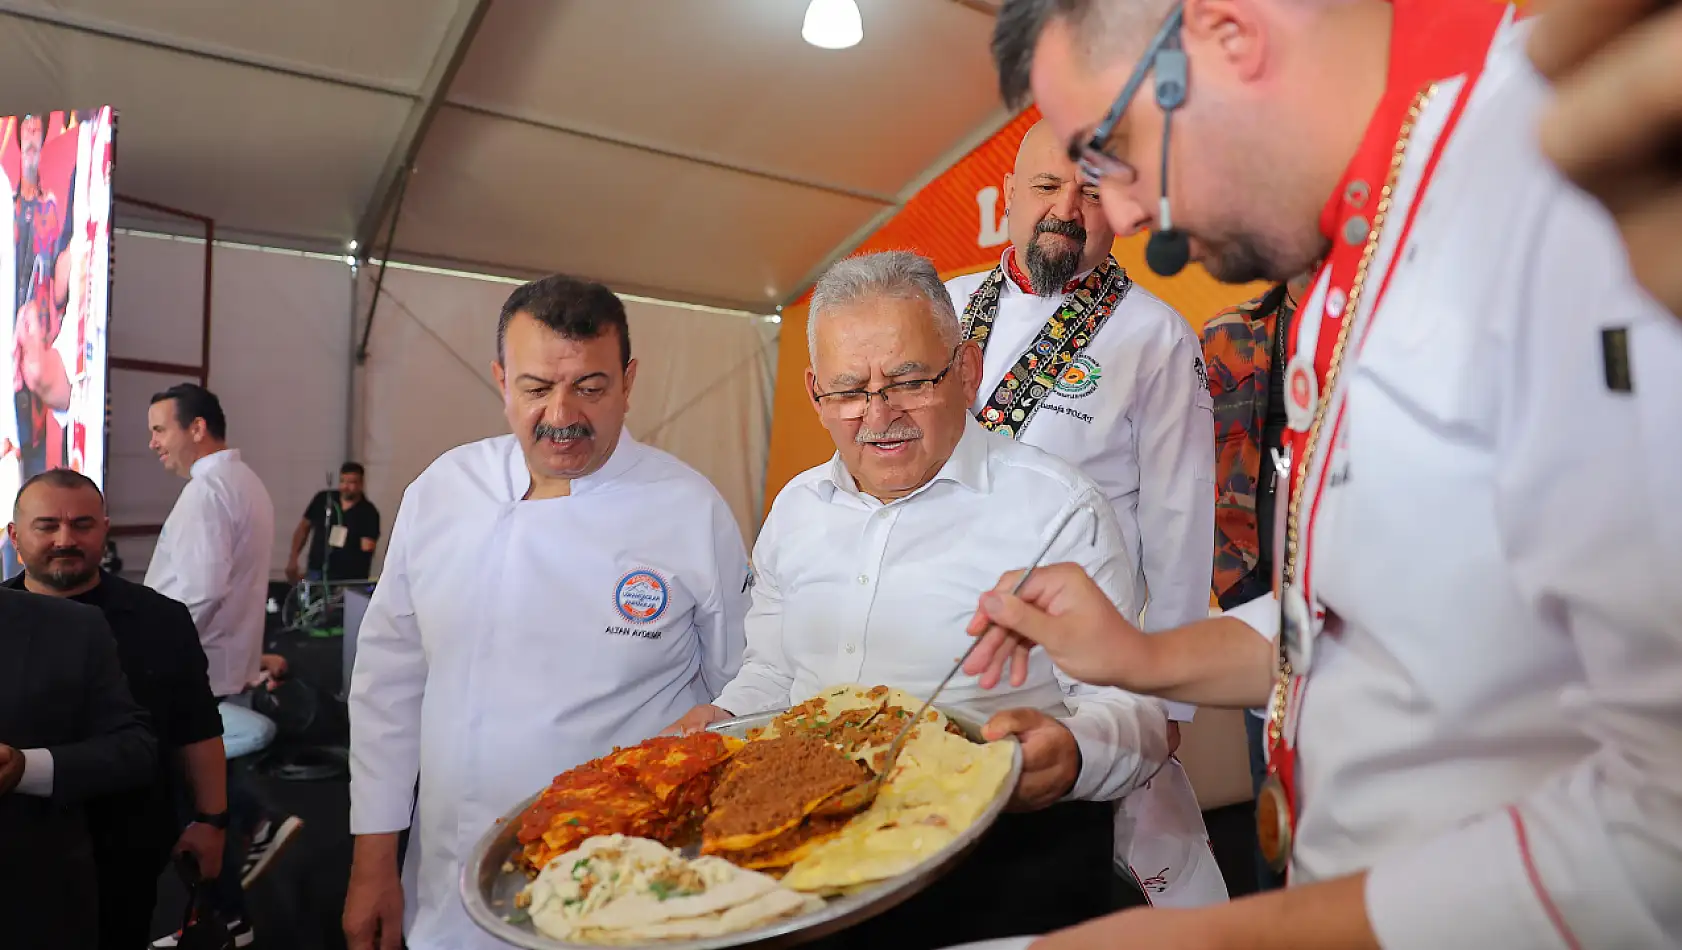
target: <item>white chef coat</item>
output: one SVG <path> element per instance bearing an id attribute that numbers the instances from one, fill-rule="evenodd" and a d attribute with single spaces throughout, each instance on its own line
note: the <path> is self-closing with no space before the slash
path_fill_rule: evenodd
<path id="1" fill-rule="evenodd" d="M 274 544 L 274 514 L 270 497 L 258 475 L 242 460 L 238 449 L 224 449 L 197 460 L 163 527 L 146 572 L 145 585 L 188 606 L 207 659 L 210 687 L 217 698 L 238 695 L 258 674 L 263 637 L 271 552 Z"/>
<path id="2" fill-rule="evenodd" d="M 472 443 L 447 452 L 408 486 L 397 515 L 382 575 L 361 625 L 350 693 L 352 834 L 392 833 L 411 826 L 417 775 L 420 801 L 404 867 L 406 936 L 413 950 L 458 950 L 501 947 L 467 918 L 456 889 L 460 863 L 496 820 L 568 768 L 653 735 L 714 694 L 740 666 L 748 568 L 739 529 L 728 507 L 707 480 L 675 458 L 624 435 L 600 471 L 572 482 L 570 496 L 526 501 L 531 476 L 513 435 Z"/>
<path id="3" fill-rule="evenodd" d="M 982 592 L 992 589 L 1004 572 L 1026 567 L 1065 512 L 1086 505 L 1061 532 L 1043 563 L 1076 562 L 1087 570 L 1114 603 L 1130 603 L 1134 572 L 1113 514 L 1095 485 L 1070 466 L 1048 454 L 988 431 L 971 418 L 951 458 L 928 484 L 887 505 L 859 491 L 839 456 L 790 480 L 775 501 L 755 545 L 752 605 L 746 621 L 747 651 L 740 673 L 713 702 L 738 716 L 785 706 L 839 683 L 885 684 L 927 697 L 972 641 L 965 630 Z M 1078 742 L 1084 764 L 1069 797 L 1084 800 L 1115 800 L 1149 777 L 1166 757 L 1166 719 L 1157 701 L 1073 681 L 1036 652 L 1025 685 L 982 690 L 976 677 L 958 673 L 939 700 L 983 718 L 1005 708 L 1033 707 L 1063 720 Z"/>
<path id="4" fill-rule="evenodd" d="M 1121 604 L 1124 615 L 1153 633 L 1208 617 L 1214 540 L 1214 440 L 1212 407 L 1199 339 L 1177 312 L 1136 284 L 1081 353 L 1099 370 L 1095 388 L 1078 394 L 1053 390 L 1017 438 L 1068 461 L 1096 483 L 1115 511 L 1133 578 L 1130 597 Z M 975 411 L 979 411 L 1065 299 L 1027 294 L 1008 278 L 1002 282 L 997 317 L 991 329 Z M 960 315 L 989 272 L 956 278 L 945 285 Z M 1196 707 L 1169 702 L 1170 718 L 1189 722 Z"/>
<path id="5" fill-rule="evenodd" d="M 1368 868 L 1366 910 L 1386 950 L 1455 947 L 1653 948 L 1682 946 L 1682 561 L 1673 477 L 1682 467 L 1675 380 L 1682 376 L 1682 327 L 1636 287 L 1608 215 L 1565 183 L 1538 152 L 1533 127 L 1547 91 L 1524 55 L 1525 24 L 1506 24 L 1493 45 L 1487 66 L 1422 198 L 1416 193 L 1421 168 L 1443 126 L 1458 84 L 1445 84 L 1420 118 L 1389 213 L 1395 221 L 1419 198 L 1418 217 L 1363 350 L 1343 367 L 1351 399 L 1313 539 L 1315 589 L 1333 621 L 1312 641 L 1296 749 L 1300 807 L 1292 882 L 1312 881 Z M 1626 328 L 1634 391 L 1613 391 L 1603 360 L 1602 330 Z M 1228 612 L 1274 637 L 1278 608 L 1270 596 Z M 1387 229 L 1370 273 L 1383 273 L 1400 229 Z M 1325 287 L 1318 287 L 1304 313 L 1323 313 Z"/>

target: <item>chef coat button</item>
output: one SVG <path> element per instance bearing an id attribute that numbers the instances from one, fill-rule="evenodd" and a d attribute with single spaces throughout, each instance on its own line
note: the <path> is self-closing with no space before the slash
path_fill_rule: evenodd
<path id="1" fill-rule="evenodd" d="M 1367 239 L 1370 229 L 1369 223 L 1365 217 L 1356 214 L 1346 220 L 1343 231 L 1344 240 L 1351 245 L 1358 245 Z"/>
<path id="2" fill-rule="evenodd" d="M 1353 207 L 1358 209 L 1364 206 L 1370 194 L 1370 187 L 1365 181 L 1357 180 L 1351 182 L 1347 187 L 1345 194 L 1346 201 Z"/>
<path id="3" fill-rule="evenodd" d="M 869 582 L 869 577 L 865 574 L 859 574 L 856 580 L 859 585 L 867 585 Z"/>
<path id="4" fill-rule="evenodd" d="M 845 647 L 846 653 L 851 654 L 855 653 L 856 649 L 856 645 L 851 643 L 847 643 Z"/>

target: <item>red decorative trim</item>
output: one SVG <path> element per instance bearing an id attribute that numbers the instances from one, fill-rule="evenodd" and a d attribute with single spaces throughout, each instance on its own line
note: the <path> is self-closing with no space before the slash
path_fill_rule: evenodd
<path id="1" fill-rule="evenodd" d="M 1509 806 L 1507 810 L 1512 820 L 1521 855 L 1528 878 L 1545 912 L 1570 950 L 1582 950 L 1581 946 L 1546 889 L 1534 861 L 1522 816 L 1515 806 Z"/>

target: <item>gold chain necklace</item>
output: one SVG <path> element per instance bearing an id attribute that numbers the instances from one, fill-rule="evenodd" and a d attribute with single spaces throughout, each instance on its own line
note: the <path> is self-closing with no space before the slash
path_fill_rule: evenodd
<path id="1" fill-rule="evenodd" d="M 1324 383 L 1324 398 L 1320 399 L 1306 438 L 1299 476 L 1292 488 L 1287 515 L 1285 554 L 1281 575 L 1281 597 L 1295 582 L 1300 548 L 1301 507 L 1306 486 L 1324 422 L 1333 399 L 1354 318 L 1363 296 L 1368 270 L 1375 256 L 1389 213 L 1394 191 L 1417 121 L 1437 89 L 1433 84 L 1416 95 L 1409 108 L 1394 148 L 1386 179 L 1341 318 L 1339 331 Z M 1279 674 L 1270 700 L 1268 730 L 1270 741 L 1277 742 L 1282 734 L 1292 670 L 1284 642 L 1284 627 L 1282 623 L 1279 641 Z M 1303 314 L 1302 319 L 1314 319 L 1314 314 Z"/>

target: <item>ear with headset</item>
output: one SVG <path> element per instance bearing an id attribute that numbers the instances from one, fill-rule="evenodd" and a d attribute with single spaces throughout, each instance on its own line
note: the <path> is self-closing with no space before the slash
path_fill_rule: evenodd
<path id="1" fill-rule="evenodd" d="M 1181 272 L 1190 260 L 1189 238 L 1173 226 L 1168 196 L 1170 135 L 1173 112 L 1185 104 L 1189 74 L 1187 57 L 1182 45 L 1179 28 L 1176 24 L 1170 27 L 1164 40 L 1154 56 L 1152 66 L 1156 102 L 1163 114 L 1159 216 L 1158 224 L 1149 238 L 1145 253 L 1146 262 L 1154 272 L 1162 276 L 1172 276 Z"/>

